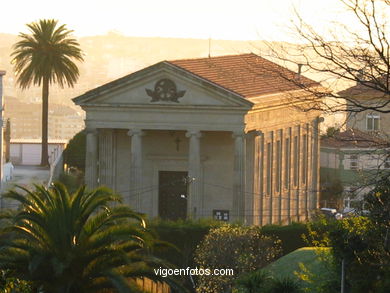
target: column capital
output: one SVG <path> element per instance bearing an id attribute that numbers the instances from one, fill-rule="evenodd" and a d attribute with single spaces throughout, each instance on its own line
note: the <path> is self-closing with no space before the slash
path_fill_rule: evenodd
<path id="1" fill-rule="evenodd" d="M 199 139 L 200 137 L 201 139 L 202 135 L 201 131 L 197 130 L 188 130 L 185 135 L 188 138 L 193 137 L 194 135 L 194 137 Z"/>
<path id="2" fill-rule="evenodd" d="M 129 131 L 128 129 L 127 135 L 130 136 L 144 136 L 145 134 L 145 132 L 143 130 L 139 129 L 130 129 Z"/>
<path id="3" fill-rule="evenodd" d="M 245 134 L 246 135 L 244 131 L 233 131 L 232 134 L 232 138 L 236 139 L 239 138 L 245 138 Z"/>
<path id="4" fill-rule="evenodd" d="M 89 127 L 85 129 L 87 135 L 88 134 L 97 135 L 98 133 L 98 129 L 96 128 L 89 128 Z"/>
<path id="5" fill-rule="evenodd" d="M 260 130 L 256 130 L 253 132 L 254 136 L 261 136 L 265 134 Z"/>

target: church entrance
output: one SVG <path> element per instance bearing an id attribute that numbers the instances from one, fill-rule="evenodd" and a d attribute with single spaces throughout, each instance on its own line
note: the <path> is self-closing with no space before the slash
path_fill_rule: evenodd
<path id="1" fill-rule="evenodd" d="M 159 171 L 159 202 L 158 206 L 159 210 L 159 217 L 163 219 L 172 220 L 185 219 L 187 215 L 187 180 L 188 172 L 172 171 Z"/>

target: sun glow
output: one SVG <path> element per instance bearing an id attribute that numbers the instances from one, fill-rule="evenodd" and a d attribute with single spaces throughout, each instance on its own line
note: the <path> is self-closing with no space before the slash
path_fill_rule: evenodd
<path id="1" fill-rule="evenodd" d="M 237 1 L 215 0 L 182 1 L 176 0 L 159 1 L 155 0 L 141 1 L 112 0 L 108 2 L 100 0 L 88 1 L 71 0 L 58 2 L 53 5 L 53 1 L 45 0 L 31 1 L 26 0 L 10 1 L 1 4 L 3 13 L 0 19 L 0 32 L 15 34 L 25 30 L 25 24 L 43 18 L 54 18 L 65 24 L 74 31 L 77 36 L 105 34 L 110 31 L 116 31 L 129 36 L 174 37 L 189 38 L 247 40 L 265 39 L 270 40 L 295 41 L 291 33 L 291 20 L 295 18 L 294 9 L 298 11 L 307 22 L 322 31 L 333 21 L 348 19 L 341 9 L 340 0 L 261 0 L 245 0 Z"/>

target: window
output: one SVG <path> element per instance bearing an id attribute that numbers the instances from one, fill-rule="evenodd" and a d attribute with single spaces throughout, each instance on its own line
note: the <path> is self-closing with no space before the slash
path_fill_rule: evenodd
<path id="1" fill-rule="evenodd" d="M 374 114 L 370 113 L 372 114 L 367 114 L 366 119 L 366 126 L 368 131 L 375 131 L 379 130 L 379 124 L 380 116 L 378 114 Z"/>
<path id="2" fill-rule="evenodd" d="M 390 159 L 388 156 L 385 160 L 384 164 L 384 168 L 386 169 L 390 169 Z"/>
<path id="3" fill-rule="evenodd" d="M 349 156 L 350 162 L 350 169 L 355 170 L 359 169 L 358 168 L 358 155 L 351 155 Z"/>

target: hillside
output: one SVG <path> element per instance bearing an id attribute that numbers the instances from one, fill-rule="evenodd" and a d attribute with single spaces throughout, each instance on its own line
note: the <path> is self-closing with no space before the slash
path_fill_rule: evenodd
<path id="1" fill-rule="evenodd" d="M 71 98 L 83 93 L 90 89 L 163 60 L 171 60 L 175 59 L 205 57 L 209 55 L 209 40 L 203 39 L 150 38 L 134 37 L 129 37 L 113 33 L 106 34 L 108 35 L 84 37 L 79 39 L 80 44 L 85 56 L 85 62 L 80 65 L 80 78 L 74 89 L 61 89 L 52 87 L 50 98 L 57 103 L 72 105 Z M 4 82 L 5 94 L 9 96 L 13 96 L 23 100 L 36 102 L 41 97 L 40 89 L 34 87 L 22 92 L 16 88 L 11 62 L 12 45 L 17 41 L 17 36 L 6 34 L 0 34 L 0 69 L 8 71 Z M 235 54 L 253 51 L 258 52 L 258 48 L 264 48 L 264 43 L 260 41 L 249 42 L 245 41 L 210 40 L 210 52 L 212 56 L 231 54 Z"/>

